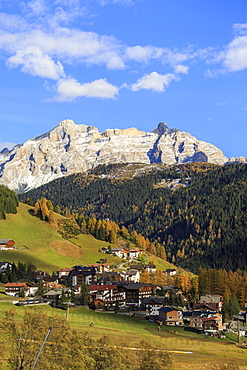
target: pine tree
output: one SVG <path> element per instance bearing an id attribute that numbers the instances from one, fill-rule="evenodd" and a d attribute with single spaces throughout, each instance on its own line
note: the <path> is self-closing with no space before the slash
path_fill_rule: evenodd
<path id="1" fill-rule="evenodd" d="M 68 301 L 66 296 L 65 291 L 66 290 L 62 289 L 60 300 L 60 305 L 64 308 L 66 308 L 65 302 L 66 302 Z"/>
<path id="2" fill-rule="evenodd" d="M 39 281 L 38 289 L 36 295 L 39 297 L 43 297 L 43 296 L 45 292 L 44 285 L 42 280 Z"/>
<path id="3" fill-rule="evenodd" d="M 90 302 L 90 294 L 88 284 L 84 283 L 83 283 L 81 287 L 80 298 L 80 302 L 83 306 L 87 306 Z"/>
<path id="4" fill-rule="evenodd" d="M 25 293 L 24 288 L 21 288 L 20 292 L 19 297 L 24 298 L 25 298 Z"/>
<path id="5" fill-rule="evenodd" d="M 238 300 L 236 296 L 234 295 L 232 295 L 229 301 L 228 308 L 228 313 L 231 319 L 232 317 L 233 319 L 233 316 L 238 314 L 240 310 L 240 308 Z"/>

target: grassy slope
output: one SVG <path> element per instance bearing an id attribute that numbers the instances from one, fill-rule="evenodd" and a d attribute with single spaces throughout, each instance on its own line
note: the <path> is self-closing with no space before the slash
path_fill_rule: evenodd
<path id="1" fill-rule="evenodd" d="M 147 340 L 154 344 L 162 344 L 163 348 L 170 351 L 191 351 L 193 354 L 178 353 L 173 355 L 175 362 L 175 369 L 199 370 L 208 369 L 210 364 L 232 362 L 241 365 L 241 370 L 246 369 L 246 350 L 238 348 L 232 342 L 225 340 L 206 338 L 204 336 L 186 332 L 181 328 L 174 328 L 166 326 L 162 327 L 161 331 L 157 331 L 157 325 L 148 321 L 110 313 L 100 313 L 80 307 L 74 309 L 70 309 L 69 320 L 71 327 L 84 332 L 90 332 L 93 336 L 98 338 L 103 335 L 107 335 L 112 339 L 113 343 L 121 346 L 130 347 L 137 346 L 141 339 Z M 0 303 L 0 320 L 2 320 L 5 311 L 12 308 L 16 313 L 18 319 L 21 319 L 26 309 L 20 307 L 16 307 L 9 303 Z M 50 315 L 58 315 L 65 318 L 65 311 L 52 308 L 48 306 L 42 308 Z M 94 327 L 89 327 L 89 322 L 94 322 Z M 38 308 L 28 308 L 32 310 Z"/>
<path id="2" fill-rule="evenodd" d="M 9 251 L 0 251 L 0 261 L 16 262 L 21 261 L 26 262 L 30 261 L 36 265 L 38 269 L 43 269 L 51 272 L 59 268 L 68 267 L 78 264 L 94 263 L 101 258 L 105 258 L 105 255 L 97 251 L 101 248 L 109 244 L 95 239 L 90 235 L 79 235 L 79 238 L 74 240 L 79 246 L 69 241 L 63 239 L 56 231 L 53 227 L 46 222 L 42 221 L 31 215 L 29 211 L 30 206 L 20 203 L 17 214 L 13 214 L 7 215 L 7 220 L 0 220 L 0 239 L 13 239 L 18 249 Z M 109 263 L 116 263 L 120 259 L 108 255 L 107 259 Z"/>
<path id="3" fill-rule="evenodd" d="M 59 268 L 68 267 L 78 264 L 86 264 L 95 263 L 101 258 L 107 258 L 107 263 L 114 264 L 121 262 L 119 258 L 109 255 L 102 254 L 99 250 L 103 247 L 107 247 L 109 243 L 97 240 L 93 236 L 81 234 L 75 239 L 68 241 L 62 238 L 51 225 L 46 222 L 42 221 L 35 217 L 29 212 L 30 206 L 20 203 L 17 214 L 11 214 L 7 215 L 7 220 L 0 220 L 0 239 L 13 239 L 18 250 L 0 251 L 0 261 L 19 262 L 17 261 L 27 262 L 31 262 L 35 264 L 37 268 L 51 272 Z M 174 266 L 152 255 L 152 259 L 159 269 L 173 268 Z"/>

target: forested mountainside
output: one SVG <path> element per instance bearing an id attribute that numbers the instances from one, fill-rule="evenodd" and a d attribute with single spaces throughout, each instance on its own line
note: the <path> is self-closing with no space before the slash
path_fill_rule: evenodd
<path id="1" fill-rule="evenodd" d="M 220 166 L 203 163 L 193 163 L 179 166 L 165 166 L 121 165 L 101 166 L 86 174 L 78 174 L 56 180 L 20 196 L 20 200 L 34 202 L 38 199 L 44 197 L 59 205 L 63 208 L 69 207 L 70 211 L 101 219 L 110 219 L 121 225 L 128 227 L 129 231 L 135 231 L 152 240 L 164 244 L 168 260 L 196 272 L 199 266 L 210 268 L 223 268 L 227 270 L 247 269 L 247 166 L 242 164 L 231 164 L 224 166 Z"/>
<path id="2" fill-rule="evenodd" d="M 6 214 L 11 213 L 16 213 L 17 211 L 18 202 L 18 198 L 16 194 L 11 189 L 10 191 L 7 187 L 0 185 L 0 220 L 5 219 L 6 219 Z"/>

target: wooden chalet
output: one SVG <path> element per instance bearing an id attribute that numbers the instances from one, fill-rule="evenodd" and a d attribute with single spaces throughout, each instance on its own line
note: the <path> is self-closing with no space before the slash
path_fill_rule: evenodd
<path id="1" fill-rule="evenodd" d="M 22 290 L 24 291 L 25 296 L 26 296 L 29 289 L 26 283 L 11 283 L 9 282 L 4 285 L 5 289 L 5 292 L 7 295 L 19 297 Z"/>
<path id="2" fill-rule="evenodd" d="M 159 320 L 163 322 L 165 325 L 178 326 L 183 324 L 183 316 L 182 311 L 179 310 L 173 307 L 170 307 L 166 306 L 168 307 L 163 307 L 159 309 Z"/>
<path id="3" fill-rule="evenodd" d="M 14 246 L 15 242 L 11 239 L 0 239 L 0 249 L 3 250 L 14 249 Z"/>

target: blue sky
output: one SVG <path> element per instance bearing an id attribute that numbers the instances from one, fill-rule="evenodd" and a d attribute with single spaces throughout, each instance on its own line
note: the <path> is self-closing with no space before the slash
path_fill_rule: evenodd
<path id="1" fill-rule="evenodd" d="M 1 125 L 0 148 L 10 143 L 20 143 L 51 130 L 62 120 L 69 118 L 77 123 L 96 126 L 101 133 L 108 128 L 122 128 L 134 127 L 147 132 L 156 128 L 159 122 L 164 122 L 171 128 L 176 128 L 190 133 L 199 139 L 212 143 L 221 149 L 227 157 L 247 156 L 247 0 L 226 1 L 220 0 L 83 0 L 40 0 L 24 1 L 0 0 L 0 115 Z"/>

